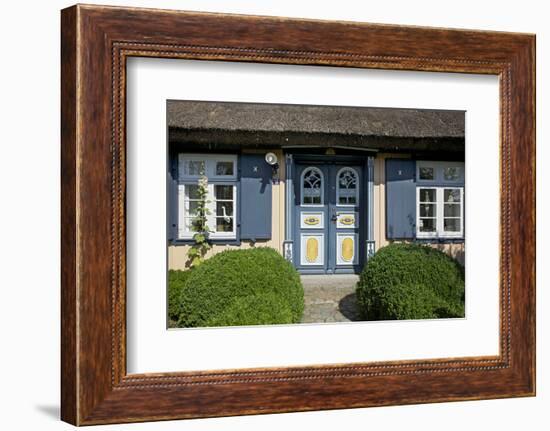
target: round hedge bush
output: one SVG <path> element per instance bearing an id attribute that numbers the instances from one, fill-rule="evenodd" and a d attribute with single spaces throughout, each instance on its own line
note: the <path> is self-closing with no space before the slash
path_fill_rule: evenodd
<path id="1" fill-rule="evenodd" d="M 304 293 L 299 275 L 293 266 L 275 250 L 267 247 L 260 247 L 243 250 L 228 250 L 215 255 L 190 271 L 179 293 L 177 327 L 231 326 L 240 325 L 276 324 L 298 323 L 301 319 L 304 307 Z"/>
<path id="2" fill-rule="evenodd" d="M 446 254 L 434 248 L 418 244 L 395 243 L 382 248 L 371 258 L 361 274 L 356 291 L 359 308 L 366 320 L 422 319 L 433 318 L 464 317 L 464 269 L 458 262 Z"/>

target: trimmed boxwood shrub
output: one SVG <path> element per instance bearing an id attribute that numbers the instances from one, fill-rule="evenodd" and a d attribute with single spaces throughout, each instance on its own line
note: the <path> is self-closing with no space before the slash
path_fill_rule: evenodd
<path id="1" fill-rule="evenodd" d="M 360 309 L 365 319 L 370 320 L 419 319 L 434 318 L 464 317 L 464 268 L 455 260 L 443 252 L 428 246 L 406 243 L 395 243 L 382 248 L 371 258 L 361 274 L 357 287 L 357 298 Z"/>
<path id="2" fill-rule="evenodd" d="M 177 326 L 186 327 L 224 326 L 298 323 L 301 319 L 304 307 L 304 293 L 299 275 L 293 266 L 275 250 L 267 247 L 259 247 L 245 250 L 228 250 L 217 254 L 191 270 L 180 289 L 177 311 Z"/>
<path id="3" fill-rule="evenodd" d="M 168 315 L 169 327 L 177 327 L 177 323 L 180 313 L 180 303 L 179 298 L 185 282 L 192 270 L 181 271 L 183 270 L 169 270 L 168 275 Z"/>

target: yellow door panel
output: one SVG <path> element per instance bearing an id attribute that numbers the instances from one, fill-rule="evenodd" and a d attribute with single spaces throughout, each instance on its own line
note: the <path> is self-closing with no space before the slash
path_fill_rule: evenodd
<path id="1" fill-rule="evenodd" d="M 341 256 L 343 261 L 347 262 L 351 262 L 353 261 L 354 253 L 354 242 L 352 238 L 348 237 L 343 239 L 341 245 Z"/>

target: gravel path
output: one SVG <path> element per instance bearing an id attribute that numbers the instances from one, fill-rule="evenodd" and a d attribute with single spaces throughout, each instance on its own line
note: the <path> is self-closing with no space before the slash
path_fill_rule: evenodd
<path id="1" fill-rule="evenodd" d="M 305 308 L 302 323 L 348 322 L 361 320 L 360 316 L 357 309 L 355 291 L 356 283 L 358 279 L 358 275 L 302 275 L 301 278 L 304 288 L 305 298 Z"/>

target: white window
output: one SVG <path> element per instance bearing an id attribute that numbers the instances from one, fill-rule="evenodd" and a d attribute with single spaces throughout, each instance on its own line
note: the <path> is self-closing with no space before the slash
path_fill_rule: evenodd
<path id="1" fill-rule="evenodd" d="M 422 235 L 426 235 L 428 236 L 437 234 L 437 188 L 417 188 L 418 220 L 417 226 L 418 232 L 418 236 Z"/>
<path id="2" fill-rule="evenodd" d="M 417 182 L 420 184 L 464 184 L 464 162 L 432 161 L 417 161 L 416 166 L 417 171 L 416 174 Z"/>
<path id="3" fill-rule="evenodd" d="M 417 238 L 459 238 L 463 237 L 464 222 L 463 218 L 464 210 L 463 212 L 464 187 L 429 187 L 419 186 L 417 190 Z"/>
<path id="4" fill-rule="evenodd" d="M 419 180 L 424 181 L 430 181 L 435 180 L 435 168 L 432 166 L 420 166 L 422 167 L 418 167 L 418 176 Z"/>
<path id="5" fill-rule="evenodd" d="M 192 154 L 180 153 L 178 158 L 179 178 L 180 181 L 191 180 L 196 180 L 205 174 L 210 181 L 219 180 L 236 180 L 237 176 L 237 171 L 236 166 L 237 156 L 222 154 L 217 155 L 211 154 Z"/>
<path id="6" fill-rule="evenodd" d="M 236 186 L 232 184 L 213 184 L 209 186 L 213 189 L 213 207 L 211 211 L 214 218 L 211 228 L 213 229 L 218 236 L 227 235 L 231 237 L 235 237 L 235 210 Z"/>
<path id="7" fill-rule="evenodd" d="M 449 161 L 416 161 L 417 200 L 417 238 L 462 238 L 464 230 L 463 208 L 464 192 L 464 163 Z"/>
<path id="8" fill-rule="evenodd" d="M 337 189 L 336 191 L 337 195 L 336 197 L 338 206 L 357 206 L 359 203 L 359 188 L 358 173 L 352 168 L 346 167 L 339 170 L 336 176 Z"/>
<path id="9" fill-rule="evenodd" d="M 204 174 L 208 179 L 206 205 L 209 214 L 206 215 L 206 222 L 211 232 L 210 239 L 236 239 L 237 167 L 237 155 L 215 155 L 187 154 L 181 153 L 178 158 L 179 174 L 178 192 L 179 196 L 178 235 L 179 239 L 191 239 L 197 230 L 197 211 L 200 201 L 198 191 L 198 180 Z"/>
<path id="10" fill-rule="evenodd" d="M 301 204 L 304 206 L 318 206 L 324 204 L 324 180 L 322 172 L 317 167 L 308 167 L 303 172 L 301 176 Z"/>

